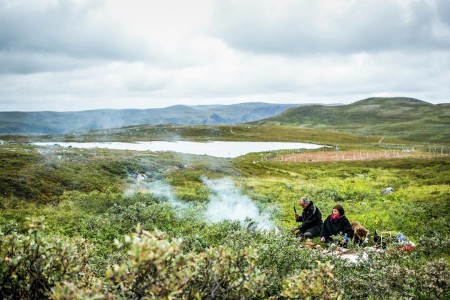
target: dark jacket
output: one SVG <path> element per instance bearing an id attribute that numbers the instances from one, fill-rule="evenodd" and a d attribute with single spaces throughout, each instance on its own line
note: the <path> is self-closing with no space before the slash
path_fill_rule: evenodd
<path id="1" fill-rule="evenodd" d="M 352 239 L 353 237 L 354 232 L 350 223 L 348 219 L 344 216 L 340 218 L 333 222 L 331 220 L 331 215 L 326 218 L 326 219 L 323 224 L 320 236 L 325 238 L 327 242 L 331 241 L 332 239 L 330 237 L 337 234 L 340 234 L 344 236 L 346 234 L 349 239 Z"/>
<path id="2" fill-rule="evenodd" d="M 323 222 L 322 219 L 322 215 L 319 209 L 314 205 L 312 201 L 311 201 L 305 209 L 304 207 L 302 214 L 295 220 L 298 222 L 302 222 L 302 224 L 300 228 L 300 232 L 306 232 L 307 230 L 317 226 L 322 226 Z"/>

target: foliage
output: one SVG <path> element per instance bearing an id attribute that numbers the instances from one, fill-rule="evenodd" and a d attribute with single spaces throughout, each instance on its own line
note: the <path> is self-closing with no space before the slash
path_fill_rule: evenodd
<path id="1" fill-rule="evenodd" d="M 195 277 L 194 290 L 197 290 L 196 294 L 202 298 L 211 299 L 219 298 L 220 299 L 238 299 L 261 298 L 264 294 L 267 278 L 262 271 L 257 265 L 258 255 L 254 249 L 248 247 L 237 250 L 222 246 L 207 249 L 205 252 L 199 254 L 196 261 L 198 275 Z"/>
<path id="2" fill-rule="evenodd" d="M 429 260 L 420 252 L 405 252 L 392 243 L 386 251 L 366 251 L 367 257 L 358 263 L 351 263 L 339 258 L 322 257 L 319 250 L 312 248 L 300 248 L 297 240 L 283 236 L 252 232 L 244 228 L 227 232 L 221 245 L 208 247 L 201 251 L 191 251 L 183 246 L 184 242 L 178 238 L 170 238 L 164 233 L 157 230 L 147 231 L 138 226 L 135 233 L 127 235 L 120 241 L 116 239 L 115 244 L 121 256 L 96 276 L 90 270 L 90 265 L 95 264 L 91 247 L 85 241 L 63 239 L 59 237 L 46 237 L 42 220 L 31 222 L 29 231 L 24 233 L 1 234 L 0 271 L 2 298 L 59 299 L 201 299 L 254 299 L 267 298 L 278 299 L 293 298 L 297 299 L 312 298 L 328 299 L 381 298 L 413 298 L 444 299 L 450 295 L 449 263 L 443 259 Z M 274 250 L 277 258 L 268 261 Z"/>
<path id="3" fill-rule="evenodd" d="M 1 281 L 3 298 L 32 298 L 36 295 L 57 299 L 138 298 L 142 296 L 163 298 L 276 298 L 339 297 L 344 299 L 365 298 L 429 298 L 444 299 L 449 297 L 449 243 L 448 228 L 450 161 L 447 157 L 403 159 L 317 163 L 283 163 L 266 160 L 265 155 L 251 154 L 231 160 L 192 157 L 165 153 L 147 153 L 51 148 L 47 150 L 18 145 L 16 150 L 0 148 L 0 181 Z M 417 244 L 413 252 L 398 251 L 396 244 L 377 252 L 351 245 L 348 250 L 353 253 L 368 251 L 367 259 L 356 264 L 322 254 L 321 250 L 305 247 L 288 231 L 296 224 L 293 218 L 293 205 L 299 210 L 298 199 L 304 195 L 310 197 L 326 217 L 337 202 L 342 204 L 350 221 L 356 220 L 369 229 L 369 246 L 372 242 L 374 231 L 400 231 Z M 213 178 L 230 177 L 240 191 L 251 199 L 262 212 L 268 212 L 279 229 L 278 233 L 259 231 L 252 226 L 252 219 L 242 223 L 230 220 L 212 224 L 203 218 L 210 192 L 202 181 L 202 176 Z M 148 177 L 144 183 L 160 181 L 173 187 L 176 206 L 166 198 L 154 196 L 145 185 L 138 189 L 136 174 L 144 174 Z M 45 231 L 41 221 L 34 222 L 36 230 L 29 227 L 29 218 L 46 217 Z M 389 195 L 382 196 L 379 191 L 391 185 L 395 191 Z M 297 130 L 282 133 L 293 140 Z M 141 230 L 130 234 L 137 224 L 141 224 Z M 232 131 L 245 135 L 245 129 L 241 128 Z"/>
<path id="4" fill-rule="evenodd" d="M 414 252 L 408 253 L 404 251 L 396 245 L 392 245 L 392 247 L 385 252 L 369 251 L 365 252 L 368 256 L 362 263 L 356 264 L 345 264 L 342 269 L 342 262 L 336 266 L 336 277 L 339 281 L 342 288 L 345 288 L 345 298 L 397 298 L 444 299 L 450 295 L 450 282 L 449 278 L 450 270 L 450 266 L 448 262 L 442 259 L 430 261 L 422 258 Z"/>
<path id="5" fill-rule="evenodd" d="M 89 244 L 82 240 L 69 241 L 58 237 L 47 237 L 43 235 L 43 219 L 32 221 L 29 226 L 28 234 L 22 235 L 15 232 L 8 234 L 0 233 L 0 298 L 5 299 L 40 299 L 49 297 L 52 288 L 63 281 L 67 280 L 81 287 L 88 285 L 91 277 L 88 265 L 92 252 Z"/>
<path id="6" fill-rule="evenodd" d="M 181 240 L 175 239 L 171 241 L 165 240 L 163 235 L 156 230 L 152 233 L 145 231 L 138 227 L 137 233 L 125 237 L 125 244 L 129 244 L 130 248 L 127 252 L 127 260 L 121 264 L 112 266 L 107 269 L 105 276 L 109 287 L 108 291 L 123 298 L 132 299 L 145 297 L 158 298 L 181 298 L 186 286 L 189 282 L 194 274 L 193 270 L 194 262 L 192 258 L 189 254 L 183 254 L 181 250 Z M 120 242 L 116 240 L 116 244 L 120 247 L 125 247 Z"/>
<path id="7" fill-rule="evenodd" d="M 298 274 L 293 275 L 286 279 L 281 296 L 291 299 L 291 298 L 298 299 L 337 299 L 341 298 L 342 291 L 339 288 L 339 284 L 332 271 L 333 271 L 334 266 L 327 262 L 323 263 L 319 261 L 317 263 L 317 268 L 310 270 L 304 270 Z"/>

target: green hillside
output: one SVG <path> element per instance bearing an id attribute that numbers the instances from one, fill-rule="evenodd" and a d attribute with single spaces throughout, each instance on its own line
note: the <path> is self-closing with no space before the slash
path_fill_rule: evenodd
<path id="1" fill-rule="evenodd" d="M 373 135 L 394 137 L 404 140 L 437 143 L 448 143 L 450 139 L 450 105 L 446 104 L 434 105 L 420 100 L 409 98 L 369 98 L 348 105 L 334 106 L 312 105 L 292 108 L 274 117 L 254 122 L 252 124 L 267 125 L 292 125 L 310 128 L 325 128 L 331 130 L 337 130 L 369 136 Z"/>
<path id="2" fill-rule="evenodd" d="M 0 299 L 450 299 L 450 238 L 449 234 L 450 188 L 450 160 L 448 142 L 449 105 L 433 105 L 419 100 L 402 98 L 372 98 L 341 106 L 311 106 L 290 110 L 276 118 L 253 124 L 225 125 L 143 125 L 109 129 L 46 135 L 0 135 Z M 181 153 L 101 149 L 83 149 L 53 145 L 61 141 L 94 142 L 126 142 L 155 140 L 224 141 L 272 141 L 309 142 L 336 146 L 320 150 L 278 151 L 252 153 L 231 159 Z M 344 237 L 337 234 L 333 243 L 322 243 L 318 237 L 305 241 L 297 239 L 291 228 L 295 227 L 294 208 L 301 210 L 298 201 L 301 196 L 309 197 L 326 218 L 336 204 L 344 205 L 347 219 L 359 222 L 370 231 L 364 245 L 351 242 L 344 250 L 339 243 Z M 309 157 L 331 154 L 333 161 L 282 159 L 304 154 Z M 387 153 L 393 150 L 397 155 L 368 159 L 368 153 Z M 35 141 L 52 141 L 52 146 L 42 147 L 30 144 Z M 358 159 L 338 159 L 347 153 L 357 154 Z M 401 236 L 405 236 L 416 245 L 402 243 Z M 382 191 L 391 186 L 394 192 L 384 195 Z M 347 260 L 344 256 L 360 257 L 358 261 Z M 398 155 L 404 148 L 407 155 Z"/>

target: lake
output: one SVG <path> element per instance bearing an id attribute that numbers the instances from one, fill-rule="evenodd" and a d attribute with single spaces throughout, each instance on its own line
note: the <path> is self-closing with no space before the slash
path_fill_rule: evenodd
<path id="1" fill-rule="evenodd" d="M 171 151 L 175 152 L 199 155 L 206 155 L 225 158 L 232 158 L 255 152 L 264 152 L 277 150 L 300 149 L 317 149 L 327 146 L 307 143 L 275 142 L 245 142 L 223 141 L 202 142 L 180 141 L 173 142 L 165 141 L 154 141 L 150 142 L 137 142 L 133 143 L 113 142 L 95 142 L 91 143 L 65 142 L 58 143 L 52 142 L 37 142 L 33 145 L 44 146 L 51 146 L 58 145 L 62 147 L 85 148 L 85 149 L 100 148 L 119 150 L 152 151 Z"/>

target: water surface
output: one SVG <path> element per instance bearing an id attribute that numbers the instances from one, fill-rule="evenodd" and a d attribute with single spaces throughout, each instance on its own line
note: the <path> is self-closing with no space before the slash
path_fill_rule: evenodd
<path id="1" fill-rule="evenodd" d="M 111 142 L 95 142 L 89 143 L 67 142 L 56 143 L 52 142 L 38 142 L 33 144 L 40 146 L 47 146 L 58 145 L 62 147 L 85 148 L 102 148 L 120 150 L 151 151 L 170 151 L 190 154 L 214 156 L 215 157 L 232 158 L 255 152 L 264 152 L 277 150 L 298 149 L 316 149 L 324 147 L 323 145 L 304 143 L 274 142 L 244 142 L 224 141 L 202 142 L 178 141 L 174 142 L 162 141 L 153 141 L 151 142 L 137 142 L 133 143 Z"/>

